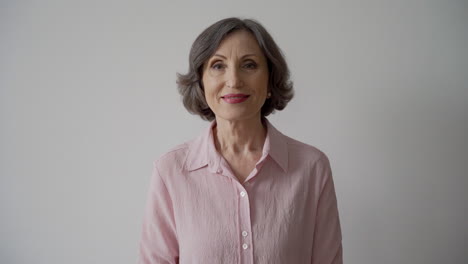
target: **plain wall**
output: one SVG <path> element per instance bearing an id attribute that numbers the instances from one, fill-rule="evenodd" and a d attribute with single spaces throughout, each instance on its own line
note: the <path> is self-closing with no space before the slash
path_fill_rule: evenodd
<path id="1" fill-rule="evenodd" d="M 285 54 L 290 67 L 296 95 L 286 109 L 271 116 L 270 121 L 285 134 L 323 150 L 330 158 L 336 188 L 343 234 L 344 259 L 347 264 L 394 264 L 467 263 L 466 244 L 468 237 L 468 26 L 468 1 L 415 1 L 411 0 L 371 1 L 202 1 L 16 1 L 4 1 L 0 1 L 0 220 L 0 263 L 71 264 L 94 263 L 136 263 L 144 206 L 153 160 L 174 146 L 197 136 L 209 123 L 185 111 L 176 88 L 176 72 L 187 72 L 189 47 L 200 32 L 217 20 L 231 16 L 258 19 L 271 33 Z"/>

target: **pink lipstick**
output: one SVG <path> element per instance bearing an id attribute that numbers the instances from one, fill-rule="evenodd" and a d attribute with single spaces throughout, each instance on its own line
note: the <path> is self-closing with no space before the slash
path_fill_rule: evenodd
<path id="1" fill-rule="evenodd" d="M 221 97 L 224 101 L 231 104 L 235 104 L 243 102 L 248 99 L 249 95 L 243 94 L 228 94 Z"/>

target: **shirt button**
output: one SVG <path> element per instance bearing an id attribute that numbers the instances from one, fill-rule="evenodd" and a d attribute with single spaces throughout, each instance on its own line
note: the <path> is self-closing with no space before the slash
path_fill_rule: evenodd
<path id="1" fill-rule="evenodd" d="M 242 247 L 243 247 L 244 250 L 248 248 L 248 245 L 244 243 Z"/>
<path id="2" fill-rule="evenodd" d="M 246 194 L 243 190 L 240 194 L 243 198 Z"/>
<path id="3" fill-rule="evenodd" d="M 218 168 L 217 171 L 217 173 L 222 173 L 222 169 L 220 168 Z"/>
<path id="4" fill-rule="evenodd" d="M 245 238 L 248 234 L 246 231 L 243 231 L 242 234 Z"/>

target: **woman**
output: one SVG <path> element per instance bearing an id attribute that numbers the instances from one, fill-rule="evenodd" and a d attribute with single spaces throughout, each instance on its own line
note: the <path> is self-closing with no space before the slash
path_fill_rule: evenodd
<path id="1" fill-rule="evenodd" d="M 204 30 L 194 42 L 190 52 L 189 72 L 185 75 L 178 75 L 178 83 L 185 107 L 192 113 L 200 115 L 203 119 L 211 121 L 211 125 L 197 138 L 174 148 L 154 162 L 154 169 L 149 189 L 140 248 L 140 261 L 145 264 L 166 263 L 277 263 L 288 264 L 311 263 L 342 263 L 342 239 L 335 192 L 329 161 L 326 155 L 315 147 L 299 142 L 280 133 L 266 118 L 273 110 L 283 110 L 293 95 L 292 84 L 289 80 L 288 68 L 280 50 L 268 32 L 255 20 L 228 18 L 219 21 Z"/>

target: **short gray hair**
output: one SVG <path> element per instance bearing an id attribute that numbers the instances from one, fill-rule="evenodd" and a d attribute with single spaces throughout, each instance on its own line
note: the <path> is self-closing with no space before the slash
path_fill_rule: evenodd
<path id="1" fill-rule="evenodd" d="M 266 29 L 258 22 L 252 19 L 243 19 L 231 17 L 219 21 L 206 28 L 196 39 L 192 45 L 189 56 L 189 69 L 187 74 L 183 74 L 177 73 L 177 80 L 178 90 L 182 97 L 183 103 L 185 107 L 190 113 L 199 115 L 202 119 L 210 121 L 214 119 L 215 115 L 206 102 L 202 81 L 203 71 L 203 66 L 215 52 L 223 39 L 229 34 L 239 30 L 245 30 L 253 34 L 257 41 L 266 58 L 269 72 L 268 91 L 272 94 L 265 102 L 261 109 L 261 113 L 262 117 L 267 116 L 277 110 L 283 110 L 294 95 L 293 86 L 288 67 L 282 52 Z"/>

